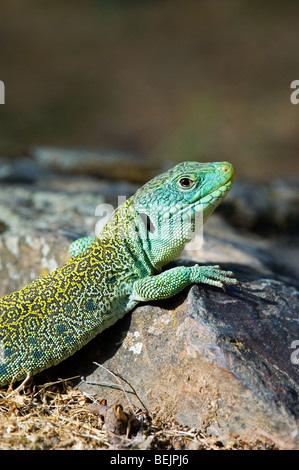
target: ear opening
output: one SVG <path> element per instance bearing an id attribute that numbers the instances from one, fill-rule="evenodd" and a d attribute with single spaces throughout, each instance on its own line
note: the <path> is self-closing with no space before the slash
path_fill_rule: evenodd
<path id="1" fill-rule="evenodd" d="M 149 214 L 143 213 L 139 213 L 139 215 L 142 220 L 147 231 L 153 234 L 155 231 L 156 230 L 154 225 L 152 221 L 148 215 Z"/>

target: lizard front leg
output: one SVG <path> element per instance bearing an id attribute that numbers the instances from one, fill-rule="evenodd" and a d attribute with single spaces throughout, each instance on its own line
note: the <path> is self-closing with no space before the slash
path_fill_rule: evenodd
<path id="1" fill-rule="evenodd" d="M 93 236 L 87 236 L 78 239 L 71 243 L 68 250 L 71 257 L 72 258 L 74 258 L 79 255 L 83 254 L 83 253 L 91 244 L 94 241 L 95 237 Z"/>
<path id="2" fill-rule="evenodd" d="M 221 270 L 219 265 L 211 266 L 202 266 L 196 265 L 191 267 L 187 267 L 181 266 L 170 269 L 160 274 L 153 276 L 148 276 L 136 281 L 133 286 L 133 291 L 131 295 L 131 300 L 138 301 L 148 301 L 168 298 L 178 293 L 187 286 L 194 283 L 202 283 L 224 288 L 224 284 L 239 284 L 239 281 L 235 277 L 233 272 Z"/>

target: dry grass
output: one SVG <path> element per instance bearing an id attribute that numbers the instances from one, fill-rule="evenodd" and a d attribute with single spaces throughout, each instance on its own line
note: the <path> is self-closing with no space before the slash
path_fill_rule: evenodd
<path id="1" fill-rule="evenodd" d="M 260 441 L 254 442 L 246 442 L 240 439 L 236 438 L 225 444 L 205 435 L 199 431 L 180 426 L 176 423 L 163 423 L 156 415 L 150 416 L 141 410 L 135 410 L 135 417 L 139 420 L 140 426 L 139 431 L 134 434 L 117 435 L 109 429 L 109 425 L 99 413 L 95 413 L 96 405 L 103 408 L 94 398 L 73 388 L 71 381 L 60 381 L 37 387 L 32 384 L 26 385 L 21 389 L 15 389 L 9 388 L 0 390 L 0 449 L 42 450 L 57 449 L 85 450 L 96 449 L 166 450 L 234 449 L 273 449 L 273 447 Z M 117 407 L 111 406 L 110 411 Z"/>

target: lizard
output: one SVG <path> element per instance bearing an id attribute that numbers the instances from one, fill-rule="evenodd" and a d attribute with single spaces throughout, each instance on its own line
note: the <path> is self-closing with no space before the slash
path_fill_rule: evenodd
<path id="1" fill-rule="evenodd" d="M 73 242 L 69 249 L 71 256 L 65 265 L 39 278 L 17 291 L 0 298 L 0 385 L 6 385 L 37 373 L 66 359 L 105 329 L 109 327 L 135 307 L 138 303 L 169 298 L 193 283 L 201 283 L 224 288 L 224 284 L 239 284 L 233 272 L 222 270 L 219 265 L 211 266 L 178 266 L 167 269 L 161 269 L 177 257 L 194 235 L 200 224 L 203 224 L 229 191 L 235 178 L 235 169 L 230 162 L 201 163 L 197 162 L 182 162 L 146 183 L 132 196 L 116 209 L 100 233 L 95 237 L 84 237 Z"/>

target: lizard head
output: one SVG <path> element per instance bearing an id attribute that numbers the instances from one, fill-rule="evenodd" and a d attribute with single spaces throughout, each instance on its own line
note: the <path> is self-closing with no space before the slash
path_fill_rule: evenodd
<path id="1" fill-rule="evenodd" d="M 156 177 L 147 183 L 137 191 L 133 199 L 136 229 L 144 249 L 153 266 L 159 268 L 177 256 L 191 239 L 228 192 L 235 178 L 235 171 L 233 165 L 227 162 L 206 163 L 190 162 L 184 162 L 177 165 L 168 171 Z"/>

